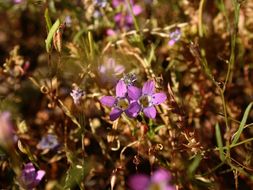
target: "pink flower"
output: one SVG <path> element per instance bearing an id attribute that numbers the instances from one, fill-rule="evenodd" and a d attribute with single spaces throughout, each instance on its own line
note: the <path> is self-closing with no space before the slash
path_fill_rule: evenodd
<path id="1" fill-rule="evenodd" d="M 129 186 L 131 190 L 150 190 L 154 189 L 165 190 L 175 190 L 175 188 L 173 185 L 169 184 L 169 182 L 171 179 L 171 175 L 167 170 L 163 169 L 158 169 L 160 170 L 155 171 L 153 175 L 151 177 L 145 174 L 136 174 L 130 177 L 129 181 L 128 182 L 128 186 Z"/>

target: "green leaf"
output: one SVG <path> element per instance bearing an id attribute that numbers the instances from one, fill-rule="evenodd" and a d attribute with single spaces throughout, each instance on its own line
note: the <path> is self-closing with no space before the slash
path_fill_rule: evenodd
<path id="1" fill-rule="evenodd" d="M 66 175 L 64 183 L 64 189 L 68 190 L 69 189 L 73 189 L 77 186 L 79 186 L 80 189 L 83 189 L 81 184 L 84 180 L 84 179 L 89 173 L 92 166 L 93 165 L 91 160 L 83 160 L 85 161 L 81 164 L 82 163 L 75 163 L 71 164 L 71 165 L 68 170 L 66 174 Z"/>
<path id="2" fill-rule="evenodd" d="M 60 24 L 60 20 L 58 18 L 56 21 L 50 29 L 47 37 L 45 41 L 46 45 L 46 50 L 49 54 L 51 48 L 51 44 L 54 34 L 57 30 L 58 29 Z"/>
<path id="3" fill-rule="evenodd" d="M 199 154 L 197 155 L 196 155 L 194 159 L 190 165 L 189 165 L 188 170 L 188 174 L 191 178 L 193 176 L 200 163 L 202 159 L 201 155 Z"/>
<path id="4" fill-rule="evenodd" d="M 80 183 L 84 177 L 83 172 L 83 166 L 79 165 L 73 165 L 73 167 L 72 165 L 68 171 L 67 170 L 67 174 L 66 176 L 64 189 L 71 189 Z"/>
<path id="5" fill-rule="evenodd" d="M 242 119 L 238 129 L 236 133 L 235 134 L 235 135 L 231 144 L 232 146 L 238 142 L 236 141 L 238 141 L 243 130 L 245 125 L 250 111 L 253 104 L 253 102 L 251 102 L 247 107 L 245 111 Z"/>
<path id="6" fill-rule="evenodd" d="M 44 13 L 45 21 L 46 21 L 47 31 L 49 32 L 52 26 L 52 24 L 51 20 L 49 16 L 49 12 L 47 7 Z"/>
<path id="7" fill-rule="evenodd" d="M 223 162 L 225 159 L 223 148 L 223 144 L 221 135 L 220 128 L 218 123 L 216 123 L 215 128 L 216 139 L 219 150 L 220 158 Z"/>

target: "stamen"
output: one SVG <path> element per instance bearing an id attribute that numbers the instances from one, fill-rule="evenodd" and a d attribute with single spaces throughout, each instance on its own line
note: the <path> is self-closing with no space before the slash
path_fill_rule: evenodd
<path id="1" fill-rule="evenodd" d="M 117 101 L 116 106 L 123 110 L 126 110 L 127 109 L 129 105 L 129 101 L 125 98 L 121 98 L 117 99 Z"/>
<path id="2" fill-rule="evenodd" d="M 141 107 L 149 107 L 151 102 L 151 97 L 148 95 L 143 95 L 139 100 L 139 104 L 143 106 Z"/>

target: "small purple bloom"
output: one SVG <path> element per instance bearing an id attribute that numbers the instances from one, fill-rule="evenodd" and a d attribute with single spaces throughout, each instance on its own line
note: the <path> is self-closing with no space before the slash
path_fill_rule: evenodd
<path id="1" fill-rule="evenodd" d="M 137 111 L 133 114 L 136 116 L 142 109 L 143 111 L 143 113 L 148 117 L 154 119 L 156 116 L 156 111 L 155 106 L 160 104 L 164 102 L 167 98 L 165 93 L 161 92 L 159 93 L 155 93 L 155 85 L 154 81 L 150 80 L 146 82 L 143 87 L 142 90 L 134 86 L 130 86 L 128 89 L 128 95 L 131 101 L 130 108 L 131 106 L 132 110 Z"/>
<path id="2" fill-rule="evenodd" d="M 30 162 L 31 163 L 27 163 L 22 171 L 20 178 L 20 183 L 23 188 L 30 190 L 36 187 L 40 182 L 44 176 L 45 175 L 45 171 L 44 170 L 40 170 L 36 171 L 36 170 L 32 163 Z"/>
<path id="3" fill-rule="evenodd" d="M 77 87 L 75 90 L 74 88 L 70 94 L 73 99 L 75 105 L 76 103 L 76 105 L 80 104 L 81 99 L 85 94 L 85 92 L 79 88 Z"/>
<path id="4" fill-rule="evenodd" d="M 44 136 L 43 137 L 39 143 L 38 142 L 37 148 L 40 149 L 44 150 L 47 149 L 54 149 L 58 147 L 59 145 L 58 139 L 56 135 L 50 134 L 48 134 Z"/>
<path id="5" fill-rule="evenodd" d="M 104 64 L 103 64 L 98 68 L 99 76 L 104 84 L 108 83 L 114 85 L 115 85 L 120 76 L 125 70 L 124 66 L 117 64 L 113 58 L 107 58 Z"/>
<path id="6" fill-rule="evenodd" d="M 168 43 L 169 46 L 173 46 L 176 42 L 180 40 L 181 36 L 181 32 L 180 28 L 177 28 L 169 34 L 170 38 L 169 42 Z"/>
<path id="7" fill-rule="evenodd" d="M 136 174 L 130 177 L 128 184 L 131 190 L 153 190 L 157 189 L 162 190 L 175 190 L 175 188 L 173 185 L 169 184 L 169 182 L 171 179 L 171 175 L 167 170 L 163 169 L 158 169 L 160 170 L 155 171 L 153 175 L 151 177 L 147 175 L 143 174 Z"/>
<path id="8" fill-rule="evenodd" d="M 71 27 L 72 23 L 72 20 L 70 16 L 69 15 L 65 17 L 65 22 L 67 27 Z"/>
<path id="9" fill-rule="evenodd" d="M 111 29 L 107 29 L 106 32 L 107 36 L 112 36 L 116 35 L 117 32 L 115 30 Z"/>
<path id="10" fill-rule="evenodd" d="M 111 107 L 112 107 L 112 110 L 110 114 L 110 120 L 113 121 L 117 119 L 123 112 L 125 112 L 127 116 L 131 117 L 132 115 L 132 107 L 128 105 L 130 103 L 128 98 L 127 95 L 127 86 L 124 82 L 123 80 L 119 80 L 119 81 L 116 86 L 116 97 L 110 96 L 103 96 L 100 100 L 101 103 L 106 106 Z"/>
<path id="11" fill-rule="evenodd" d="M 102 8 L 106 7 L 107 3 L 108 3 L 107 0 L 94 0 L 95 4 Z"/>
<path id="12" fill-rule="evenodd" d="M 128 29 L 133 23 L 133 19 L 131 14 L 129 10 L 125 10 L 126 13 L 122 13 L 122 12 L 119 13 L 114 16 L 114 20 L 117 26 L 119 26 Z M 130 3 L 132 7 L 132 9 L 134 16 L 140 15 L 142 11 L 142 7 L 140 5 L 134 4 L 134 1 L 132 0 L 130 0 Z M 113 0 L 112 3 L 113 7 L 116 8 L 120 6 L 127 7 L 127 4 L 125 0 Z"/>
<path id="13" fill-rule="evenodd" d="M 16 4 L 22 3 L 23 0 L 14 0 L 12 1 Z"/>

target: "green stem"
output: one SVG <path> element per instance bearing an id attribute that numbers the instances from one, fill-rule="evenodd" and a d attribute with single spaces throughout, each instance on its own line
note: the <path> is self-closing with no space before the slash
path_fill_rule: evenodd
<path id="1" fill-rule="evenodd" d="M 139 35 L 138 34 L 139 40 L 138 39 L 140 46 L 140 47 L 142 51 L 145 51 L 145 46 L 144 46 L 142 37 L 140 28 L 137 21 L 135 16 L 133 12 L 132 6 L 129 0 L 125 0 L 128 6 L 128 8 L 133 19 L 135 28 L 137 32 Z"/>
<path id="2" fill-rule="evenodd" d="M 203 16 L 202 12 L 203 14 L 203 9 L 205 2 L 205 0 L 201 0 L 200 2 L 198 15 L 199 20 L 198 25 L 199 36 L 202 38 L 204 34 L 203 29 L 203 19 L 202 14 Z"/>

